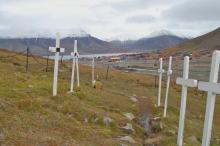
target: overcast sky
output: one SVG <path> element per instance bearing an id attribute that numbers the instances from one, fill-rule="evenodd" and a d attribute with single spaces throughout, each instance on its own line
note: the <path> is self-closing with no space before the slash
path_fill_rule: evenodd
<path id="1" fill-rule="evenodd" d="M 195 37 L 217 28 L 220 27 L 220 0 L 0 0 L 0 36 L 4 37 L 8 36 L 12 37 L 23 36 L 34 36 L 38 34 L 55 34 L 55 32 L 60 31 L 63 36 L 69 34 L 82 30 L 92 35 L 102 39 L 131 39 L 143 37 L 155 31 L 168 30 L 174 33 Z"/>

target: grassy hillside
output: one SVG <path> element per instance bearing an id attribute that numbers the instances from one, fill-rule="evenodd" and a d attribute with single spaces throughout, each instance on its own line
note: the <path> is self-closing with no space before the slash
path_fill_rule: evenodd
<path id="1" fill-rule="evenodd" d="M 154 78 L 145 75 L 132 73 L 126 73 L 122 71 L 110 70 L 109 75 L 109 79 L 105 80 L 106 68 L 97 68 L 95 72 L 99 77 L 99 82 L 104 86 L 96 89 L 91 86 L 91 68 L 86 66 L 80 65 L 80 74 L 81 84 L 80 88 L 75 88 L 75 94 L 69 93 L 71 69 L 71 63 L 66 62 L 60 65 L 58 89 L 58 97 L 52 97 L 53 62 L 49 60 L 49 71 L 45 73 L 45 68 L 46 60 L 42 58 L 29 58 L 29 69 L 26 74 L 25 67 L 26 56 L 20 55 L 14 56 L 14 53 L 4 51 L 0 51 L 0 131 L 0 144 L 10 145 L 31 146 L 37 145 L 54 146 L 104 146 L 119 146 L 123 144 L 131 146 L 140 146 L 144 143 L 152 143 L 164 146 L 175 146 L 177 130 L 180 99 L 180 88 L 172 82 L 169 103 L 168 114 L 169 118 L 160 120 L 159 123 L 151 125 L 151 132 L 146 133 L 144 128 L 140 122 L 144 116 L 149 116 L 150 118 L 161 117 L 162 113 L 162 108 L 157 109 L 153 106 L 156 102 L 157 88 L 154 87 Z M 204 114 L 204 106 L 206 95 L 202 96 L 203 94 L 194 90 L 190 90 L 188 101 L 187 109 L 185 142 L 187 146 L 199 146 L 201 142 L 201 136 Z M 212 143 L 217 146 L 216 138 L 220 138 L 220 98 L 217 99 L 216 111 L 214 121 L 214 127 Z M 131 134 L 121 129 L 126 123 L 132 123 L 135 132 Z M 120 137 L 130 135 L 136 142 L 135 144 L 130 144 L 121 140 Z M 123 114 L 128 112 L 134 114 L 136 118 L 130 122 Z M 113 121 L 107 124 L 102 120 L 107 117 Z M 138 98 L 138 102 L 131 102 L 130 97 Z M 196 137 L 196 142 L 192 137 Z M 13 56 L 15 57 L 5 57 L 7 56 Z"/>
<path id="2" fill-rule="evenodd" d="M 203 35 L 190 40 L 186 42 L 171 48 L 165 49 L 162 52 L 166 54 L 172 55 L 187 52 L 195 52 L 199 54 L 197 55 L 205 55 L 210 54 L 214 51 L 212 50 L 220 49 L 220 44 L 219 40 L 220 36 L 220 28 L 215 29 L 217 30 L 213 30 L 213 31 Z"/>

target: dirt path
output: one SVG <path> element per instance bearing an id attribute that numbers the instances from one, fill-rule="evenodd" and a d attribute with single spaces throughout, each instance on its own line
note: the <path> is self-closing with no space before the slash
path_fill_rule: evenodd
<path id="1" fill-rule="evenodd" d="M 146 135 L 150 135 L 152 131 L 151 132 L 151 127 L 149 123 L 150 123 L 150 119 L 152 118 L 152 110 L 153 106 L 151 100 L 150 101 L 149 97 L 144 96 L 136 98 L 138 99 L 138 102 L 141 113 L 141 117 L 142 117 L 140 122 L 141 124 L 145 129 Z"/>
<path id="2" fill-rule="evenodd" d="M 141 96 L 143 97 L 138 97 L 138 102 L 141 113 L 141 117 L 142 117 L 140 120 L 140 124 L 144 127 L 145 131 L 145 137 L 143 139 L 143 146 L 158 146 L 158 144 L 157 144 L 161 137 L 156 135 L 154 129 L 153 130 L 155 123 L 158 124 L 157 122 L 158 122 L 153 116 L 153 110 L 154 106 L 150 98 L 145 96 Z"/>

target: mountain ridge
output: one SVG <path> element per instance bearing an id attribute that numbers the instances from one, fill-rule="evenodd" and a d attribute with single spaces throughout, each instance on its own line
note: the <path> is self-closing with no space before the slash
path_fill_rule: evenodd
<path id="1" fill-rule="evenodd" d="M 210 53 L 214 50 L 219 50 L 220 48 L 220 40 L 219 42 L 220 36 L 220 27 L 212 31 L 195 38 L 192 39 L 186 42 L 180 44 L 174 47 L 169 47 L 163 50 L 162 49 L 162 53 L 169 55 L 181 54 L 179 53 L 183 52 L 196 52 L 201 54 L 203 51 L 204 55 L 206 51 L 206 53 Z"/>
<path id="2" fill-rule="evenodd" d="M 66 48 L 65 55 L 69 55 L 71 51 L 72 52 L 74 44 L 74 40 L 77 39 L 78 41 L 79 52 L 82 54 L 103 53 L 112 53 L 131 52 L 155 50 L 159 50 L 161 49 L 175 46 L 188 40 L 187 38 L 180 37 L 170 33 L 171 32 L 164 32 L 160 33 L 160 36 L 157 32 L 157 37 L 154 33 L 154 37 L 149 37 L 141 38 L 137 40 L 133 40 L 121 41 L 120 40 L 108 42 L 95 37 L 89 34 L 84 31 L 80 31 L 79 33 L 72 33 L 61 39 L 61 47 L 62 47 Z M 49 54 L 48 49 L 49 46 L 54 46 L 55 44 L 55 39 L 54 37 L 42 36 L 38 35 L 38 37 L 22 38 L 0 38 L 0 48 L 7 49 L 11 51 L 19 52 L 25 50 L 28 45 L 30 50 L 33 54 L 38 55 L 44 56 L 48 54 Z"/>
<path id="3" fill-rule="evenodd" d="M 66 37 L 61 39 L 61 47 L 67 48 L 66 49 L 65 53 L 67 56 L 71 52 L 72 52 L 74 44 L 74 40 L 78 39 L 78 45 L 80 53 L 84 54 L 89 53 L 97 52 L 100 53 L 107 53 L 120 52 L 120 49 L 114 47 L 111 43 L 103 41 L 90 35 L 89 35 L 85 37 Z M 26 49 L 28 45 L 30 50 L 33 54 L 38 55 L 46 55 L 49 53 L 48 50 L 49 46 L 54 46 L 55 44 L 55 39 L 51 38 L 8 38 L 10 39 L 5 38 L 4 39 L 0 39 L 0 48 L 6 49 L 12 51 L 19 52 Z"/>
<path id="4" fill-rule="evenodd" d="M 177 35 L 166 34 L 162 34 L 157 36 L 155 35 L 151 37 L 146 37 L 135 40 L 129 40 L 125 41 L 115 40 L 111 41 L 116 47 L 120 47 L 125 49 L 129 49 L 146 50 L 159 50 L 164 48 L 171 47 L 184 42 L 188 40 L 188 38 L 176 36 Z"/>

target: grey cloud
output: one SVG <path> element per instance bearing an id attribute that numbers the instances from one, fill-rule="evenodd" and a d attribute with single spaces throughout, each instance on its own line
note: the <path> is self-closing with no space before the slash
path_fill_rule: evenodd
<path id="1" fill-rule="evenodd" d="M 186 2 L 182 3 L 179 4 L 172 7 L 163 13 L 163 17 L 166 19 L 173 21 L 185 22 L 189 22 L 214 21 L 220 21 L 220 11 L 219 7 L 220 5 L 220 1 L 218 0 L 187 0 Z"/>
<path id="2" fill-rule="evenodd" d="M 31 34 L 41 32 L 43 29 L 51 33 L 60 29 L 64 29 L 63 32 L 71 32 L 71 28 L 79 28 L 88 31 L 89 33 L 97 35 L 101 38 L 107 38 L 116 36 L 119 34 L 122 36 L 127 37 L 131 30 L 131 36 L 143 36 L 150 31 L 155 31 L 159 29 L 167 29 L 175 32 L 186 33 L 190 35 L 193 34 L 203 33 L 203 31 L 209 31 L 219 26 L 220 22 L 220 9 L 218 8 L 220 5 L 220 0 L 144 0 L 83 0 L 77 3 L 77 1 L 65 0 L 59 2 L 58 4 L 54 5 L 54 3 L 59 1 L 47 0 L 8 0 L 6 1 L 0 0 L 0 18 L 1 22 L 0 27 L 0 36 L 18 36 L 21 34 Z M 74 6 L 68 5 L 70 1 Z M 60 2 L 62 6 L 59 5 Z"/>
<path id="3" fill-rule="evenodd" d="M 126 0 L 126 1 L 110 2 L 104 2 L 98 5 L 99 6 L 106 6 L 110 7 L 115 10 L 121 12 L 126 11 L 130 11 L 143 9 L 147 10 L 146 9 L 153 6 L 157 7 L 156 6 L 164 5 L 168 5 L 173 3 L 177 1 L 175 0 Z M 180 0 L 178 1 L 182 1 L 184 0 Z"/>
<path id="4" fill-rule="evenodd" d="M 133 23 L 150 23 L 155 22 L 156 18 L 152 16 L 148 15 L 135 15 L 137 16 L 128 17 L 126 20 L 126 22 Z"/>

